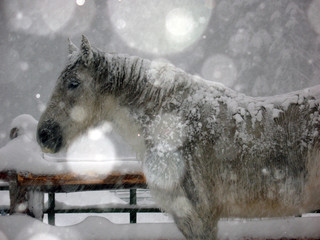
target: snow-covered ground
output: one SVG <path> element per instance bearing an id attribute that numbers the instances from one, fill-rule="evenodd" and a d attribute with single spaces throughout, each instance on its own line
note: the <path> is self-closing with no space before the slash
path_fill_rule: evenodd
<path id="1" fill-rule="evenodd" d="M 163 224 L 114 224 L 105 218 L 101 217 L 88 217 L 81 223 L 67 227 L 57 227 L 51 226 L 29 217 L 21 215 L 12 216 L 0 217 L 0 239 L 5 240 L 81 240 L 130 239 L 183 239 L 183 237 L 174 224 L 170 223 Z"/>
<path id="2" fill-rule="evenodd" d="M 137 217 L 138 224 L 129 224 L 129 213 L 107 213 L 99 214 L 89 213 L 73 214 L 68 213 L 64 214 L 56 214 L 56 226 L 47 225 L 47 216 L 45 216 L 43 223 L 39 221 L 24 215 L 0 216 L 0 239 L 3 240 L 41 240 L 70 240 L 75 239 L 79 240 L 106 239 L 184 239 L 172 220 L 168 215 L 160 213 L 139 213 Z M 299 218 L 254 219 L 245 220 L 241 219 L 221 220 L 219 223 L 219 239 L 261 238 L 260 239 L 270 238 L 274 239 L 285 238 L 307 238 L 320 239 L 320 214 L 306 214 Z M 56 194 L 57 208 L 96 206 L 106 204 L 126 204 L 127 202 L 122 199 L 124 192 L 119 193 L 103 191 L 93 191 L 95 192 L 66 193 Z M 9 205 L 9 197 L 5 190 L 0 193 L 0 205 Z M 141 195 L 147 200 L 140 201 L 144 206 L 148 204 L 153 204 L 152 200 L 147 198 L 146 192 Z"/>
<path id="3" fill-rule="evenodd" d="M 103 217 L 89 217 L 77 224 L 66 227 L 57 227 L 48 225 L 32 218 L 22 215 L 14 215 L 0 217 L 0 240 L 78 240 L 133 239 L 184 239 L 182 235 L 173 223 L 151 223 L 129 224 L 115 224 Z M 237 219 L 232 221 L 222 220 L 219 223 L 219 239 L 244 239 L 248 238 L 259 239 L 278 239 L 282 238 L 295 239 L 297 238 L 320 239 L 320 217 L 307 216 L 300 218 L 274 219 L 256 220 L 258 219 L 250 220 Z"/>
<path id="4" fill-rule="evenodd" d="M 46 215 L 43 223 L 31 218 L 22 215 L 8 216 L 4 216 L 0 217 L 0 239 L 6 239 L 2 235 L 6 236 L 8 240 L 15 239 L 21 239 L 23 235 L 25 239 L 36 240 L 41 239 L 48 240 L 81 239 L 79 240 L 96 239 L 137 239 L 183 239 L 170 217 L 164 214 L 156 213 L 143 213 L 138 214 L 137 224 L 129 224 L 129 214 L 125 213 L 108 213 L 102 214 L 84 213 L 82 214 L 56 214 L 56 227 L 48 225 Z M 290 218 L 260 219 L 239 219 L 223 220 L 219 222 L 219 235 L 220 239 L 258 238 L 262 239 L 269 238 L 275 239 L 286 238 L 307 238 L 320 239 L 320 214 L 307 214 L 302 217 Z M 57 194 L 56 201 L 58 202 L 57 207 L 62 207 L 62 202 L 65 207 L 81 207 L 87 204 L 93 206 L 94 204 L 127 203 L 119 197 L 123 197 L 123 193 L 118 194 L 113 192 L 100 191 L 96 192 Z M 9 204 L 9 200 L 0 195 L 1 204 Z M 13 225 L 18 227 L 20 231 L 15 231 L 7 226 Z M 145 205 L 147 201 L 141 201 Z M 153 204 L 150 200 L 149 204 Z"/>

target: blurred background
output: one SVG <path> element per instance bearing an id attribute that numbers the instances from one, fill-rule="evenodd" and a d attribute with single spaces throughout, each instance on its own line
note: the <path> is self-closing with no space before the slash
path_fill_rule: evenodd
<path id="1" fill-rule="evenodd" d="M 150 59 L 164 59 L 188 72 L 212 81 L 218 81 L 236 90 L 252 96 L 262 96 L 279 94 L 320 84 L 320 0 L 278 0 L 273 1 L 251 0 L 118 0 L 99 1 L 89 0 L 0 0 L 0 147 L 9 141 L 9 128 L 11 120 L 19 114 L 28 113 L 38 119 L 44 109 L 59 75 L 67 60 L 67 37 L 79 46 L 82 34 L 86 35 L 93 46 L 107 52 L 116 52 L 139 56 Z"/>

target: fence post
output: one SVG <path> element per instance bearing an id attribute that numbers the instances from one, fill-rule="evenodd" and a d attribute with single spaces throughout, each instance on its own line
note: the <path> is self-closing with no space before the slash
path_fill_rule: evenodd
<path id="1" fill-rule="evenodd" d="M 48 222 L 51 225 L 55 225 L 55 193 L 48 193 Z"/>
<path id="2" fill-rule="evenodd" d="M 137 203 L 136 189 L 130 189 L 130 205 L 136 205 Z M 136 223 L 137 211 L 137 209 L 131 209 L 130 214 L 130 223 Z"/>
<path id="3" fill-rule="evenodd" d="M 20 185 L 18 181 L 18 177 L 16 173 L 14 172 L 9 172 L 8 174 L 9 180 L 9 184 L 10 204 L 10 215 L 17 212 L 22 213 L 30 214 L 28 207 L 28 199 L 27 188 Z"/>

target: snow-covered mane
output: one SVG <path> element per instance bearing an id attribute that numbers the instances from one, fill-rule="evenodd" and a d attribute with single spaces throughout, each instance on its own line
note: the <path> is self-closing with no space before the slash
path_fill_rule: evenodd
<path id="1" fill-rule="evenodd" d="M 150 104 L 146 106 L 154 110 L 159 110 L 166 100 L 173 96 L 178 89 L 188 89 L 188 84 L 184 81 L 179 81 L 180 78 L 187 79 L 191 77 L 184 72 L 167 63 L 147 60 L 142 58 L 123 54 L 111 54 L 103 52 L 97 49 L 92 49 L 93 54 L 90 62 L 94 67 L 96 71 L 95 79 L 96 83 L 100 85 L 99 92 L 101 94 L 113 94 L 116 96 L 120 96 L 122 104 L 126 104 L 138 107 L 146 103 Z M 69 55 L 69 60 L 66 69 L 68 71 L 83 63 L 81 52 L 78 51 Z"/>

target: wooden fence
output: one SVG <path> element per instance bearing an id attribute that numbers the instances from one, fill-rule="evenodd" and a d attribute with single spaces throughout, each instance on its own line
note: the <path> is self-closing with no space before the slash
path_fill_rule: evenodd
<path id="1" fill-rule="evenodd" d="M 41 211 L 45 214 L 48 214 L 48 224 L 55 225 L 55 214 L 64 213 L 129 213 L 130 217 L 130 223 L 136 223 L 137 213 L 155 212 L 153 213 L 162 212 L 158 208 L 151 206 L 138 207 L 137 202 L 137 188 L 146 189 L 147 187 L 146 180 L 143 174 L 139 172 L 137 173 L 123 174 L 115 172 L 108 175 L 86 176 L 79 175 L 72 173 L 45 176 L 43 175 L 36 175 L 29 173 L 17 173 L 13 171 L 9 171 L 5 172 L 0 172 L 0 179 L 9 182 L 9 186 L 2 187 L 2 190 L 9 190 L 10 196 L 10 209 L 3 209 L 3 211 L 9 213 L 22 212 L 35 217 L 35 211 Z M 106 190 L 113 190 L 115 189 L 128 189 L 130 192 L 130 200 L 128 205 L 121 205 L 114 207 L 101 208 L 100 206 L 88 208 L 59 208 L 55 206 L 55 194 L 65 192 L 63 193 L 83 191 Z M 48 207 L 45 209 L 43 204 L 39 206 L 32 206 L 33 202 L 29 200 L 30 192 L 48 193 Z M 29 207 L 23 208 L 18 206 L 24 205 Z"/>

